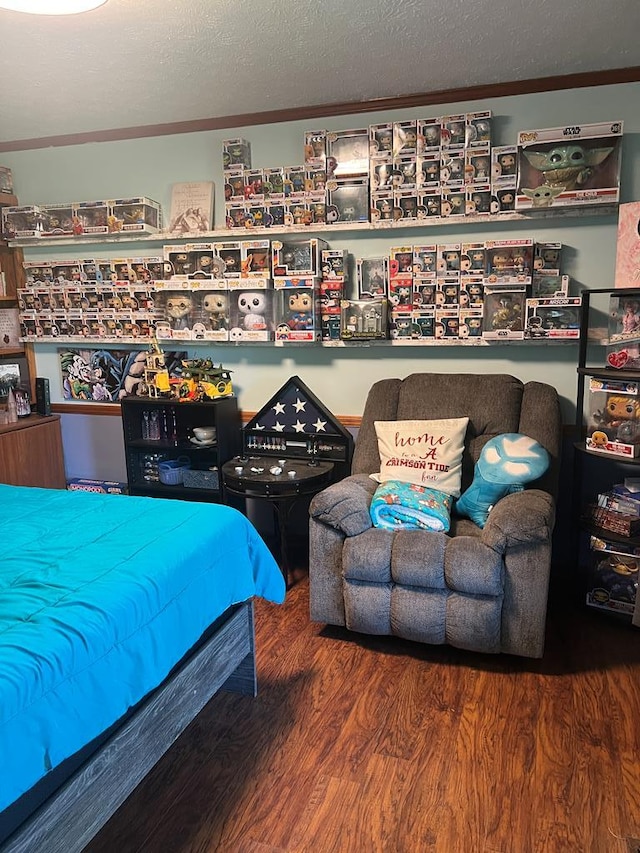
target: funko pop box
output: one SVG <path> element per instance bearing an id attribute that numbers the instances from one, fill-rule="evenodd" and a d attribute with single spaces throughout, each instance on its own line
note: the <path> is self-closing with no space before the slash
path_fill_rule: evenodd
<path id="1" fill-rule="evenodd" d="M 318 340 L 320 336 L 320 297 L 317 279 L 312 278 L 303 278 L 298 280 L 280 279 L 275 279 L 274 304 L 275 341 L 295 341 L 308 342 Z"/>
<path id="2" fill-rule="evenodd" d="M 580 326 L 582 298 L 562 295 L 553 295 L 526 299 L 526 315 L 525 338 L 555 339 L 559 340 L 578 339 L 580 335 Z"/>
<path id="3" fill-rule="evenodd" d="M 591 376 L 585 402 L 587 409 L 585 420 L 587 424 L 586 447 L 589 451 L 634 459 L 640 453 L 640 383 L 631 381 L 603 379 Z"/>
<path id="4" fill-rule="evenodd" d="M 618 203 L 619 199 L 620 175 L 623 121 L 601 123 L 519 132 L 517 142 L 518 176 L 516 202 L 516 210 L 534 210 L 546 208 Z"/>
<path id="5" fill-rule="evenodd" d="M 640 549 L 632 544 L 591 536 L 588 569 L 588 587 L 586 602 L 588 606 L 633 617 L 637 596 L 640 561 Z"/>

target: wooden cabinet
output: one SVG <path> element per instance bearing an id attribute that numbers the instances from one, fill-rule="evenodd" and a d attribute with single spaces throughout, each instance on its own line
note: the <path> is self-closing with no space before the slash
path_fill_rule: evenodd
<path id="1" fill-rule="evenodd" d="M 129 494 L 199 501 L 223 502 L 222 487 L 219 471 L 224 463 L 241 451 L 241 423 L 236 397 L 228 397 L 206 402 L 180 402 L 175 399 L 155 399 L 143 397 L 126 397 L 121 403 Z M 161 482 L 159 466 L 161 462 L 173 462 L 185 458 L 190 466 L 186 482 Z M 196 442 L 193 429 L 206 426 L 215 428 L 215 439 L 207 442 Z"/>
<path id="2" fill-rule="evenodd" d="M 14 423 L 0 425 L 0 482 L 7 484 L 48 488 L 66 488 L 66 484 L 60 424 L 60 417 L 56 415 L 44 417 L 37 414 L 33 414 Z"/>

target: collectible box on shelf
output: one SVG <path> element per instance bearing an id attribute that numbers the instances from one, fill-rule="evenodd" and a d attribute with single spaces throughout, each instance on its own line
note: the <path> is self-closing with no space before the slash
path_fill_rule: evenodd
<path id="1" fill-rule="evenodd" d="M 413 269 L 414 275 L 423 279 L 435 278 L 437 269 L 437 253 L 438 251 L 437 244 L 428 244 L 424 245 L 413 245 Z"/>
<path id="2" fill-rule="evenodd" d="M 46 204 L 41 207 L 43 214 L 43 225 L 41 235 L 43 237 L 63 237 L 82 236 L 83 230 L 76 213 L 76 206 L 69 204 Z"/>
<path id="3" fill-rule="evenodd" d="M 352 300 L 343 300 L 341 304 L 341 339 L 346 340 L 361 340 L 386 339 L 388 335 L 388 319 L 387 312 L 388 304 L 386 299 Z"/>
<path id="4" fill-rule="evenodd" d="M 441 214 L 441 194 L 439 186 L 418 191 L 418 219 L 427 219 L 431 217 L 439 217 Z"/>
<path id="5" fill-rule="evenodd" d="M 484 275 L 486 266 L 486 250 L 484 242 L 467 242 L 461 244 L 460 267 L 461 276 L 480 276 Z"/>
<path id="6" fill-rule="evenodd" d="M 304 132 L 304 154 L 305 164 L 310 165 L 319 165 L 325 168 L 326 156 L 326 144 L 327 130 L 313 130 Z"/>
<path id="7" fill-rule="evenodd" d="M 230 291 L 230 319 L 229 340 L 234 342 L 243 341 L 269 341 L 273 339 L 274 322 L 273 317 L 273 289 L 253 289 L 254 281 L 246 281 L 247 289 L 239 289 Z"/>
<path id="8" fill-rule="evenodd" d="M 272 259 L 272 273 L 274 277 L 298 276 L 311 276 L 320 277 L 322 269 L 322 252 L 328 249 L 327 241 L 317 238 L 309 239 L 294 239 L 286 241 L 272 241 L 271 245 Z"/>
<path id="9" fill-rule="evenodd" d="M 327 181 L 326 216 L 327 224 L 335 224 L 365 222 L 369 221 L 369 180 L 368 175 L 361 177 L 350 177 L 330 179 Z"/>
<path id="10" fill-rule="evenodd" d="M 526 314 L 525 337 L 529 339 L 554 339 L 559 340 L 578 339 L 580 335 L 580 326 L 582 297 L 553 296 L 526 299 Z"/>
<path id="11" fill-rule="evenodd" d="M 400 156 L 411 155 L 415 157 L 417 148 L 417 135 L 416 120 L 403 120 L 393 122 L 393 152 L 394 156 Z"/>
<path id="12" fill-rule="evenodd" d="M 514 188 L 496 187 L 492 184 L 492 196 L 490 212 L 493 214 L 506 214 L 515 211 L 516 189 Z"/>
<path id="13" fill-rule="evenodd" d="M 13 195 L 14 191 L 12 172 L 11 168 L 4 166 L 0 166 L 0 193 L 11 195 Z"/>
<path id="14" fill-rule="evenodd" d="M 42 236 L 44 213 L 41 206 L 35 205 L 27 206 L 8 206 L 2 208 L 2 232 L 5 239 L 10 240 L 24 238 L 38 238 Z"/>
<path id="15" fill-rule="evenodd" d="M 491 214 L 492 197 L 490 184 L 486 182 L 482 184 L 478 182 L 472 186 L 467 186 L 466 190 L 465 211 L 465 215 L 474 216 L 480 216 Z"/>
<path id="16" fill-rule="evenodd" d="M 640 551 L 637 547 L 607 540 L 591 535 L 588 572 L 588 589 L 586 600 L 588 605 L 603 610 L 633 616 L 637 598 L 640 561 Z"/>
<path id="17" fill-rule="evenodd" d="M 241 241 L 241 278 L 269 277 L 271 272 L 271 244 L 269 239 L 262 239 L 258 240 L 245 240 Z"/>
<path id="18" fill-rule="evenodd" d="M 407 190 L 394 190 L 394 211 L 397 211 L 397 219 L 405 221 L 416 220 L 418 217 L 418 199 L 415 189 Z"/>
<path id="19" fill-rule="evenodd" d="M 618 219 L 615 276 L 615 288 L 640 287 L 640 202 L 631 202 L 620 205 Z"/>
<path id="20" fill-rule="evenodd" d="M 628 293 L 625 297 L 623 289 L 620 295 L 612 293 L 609 299 L 608 335 L 606 351 L 607 365 L 619 369 L 636 369 L 640 367 L 640 293 Z"/>
<path id="21" fill-rule="evenodd" d="M 369 152 L 371 160 L 386 162 L 390 163 L 393 156 L 393 122 L 369 125 Z"/>
<path id="22" fill-rule="evenodd" d="M 285 194 L 285 198 L 292 198 L 303 199 L 305 190 L 305 176 L 306 170 L 303 164 L 284 166 L 284 180 L 283 182 Z"/>
<path id="23" fill-rule="evenodd" d="M 222 149 L 223 167 L 225 170 L 239 167 L 242 168 L 251 168 L 251 147 L 250 142 L 243 138 L 236 138 L 228 140 L 224 140 L 222 144 Z"/>
<path id="24" fill-rule="evenodd" d="M 570 278 L 568 275 L 541 275 L 534 273 L 532 277 L 531 294 L 532 298 L 551 297 L 567 297 L 569 294 Z"/>
<path id="25" fill-rule="evenodd" d="M 511 145 L 509 146 L 494 146 L 491 151 L 491 187 L 492 199 L 491 212 L 496 214 L 509 213 L 515 210 L 517 179 L 517 146 Z"/>
<path id="26" fill-rule="evenodd" d="M 162 229 L 162 219 L 160 203 L 145 197 L 113 199 L 108 202 L 110 209 L 109 226 L 111 232 L 144 233 L 156 233 Z"/>
<path id="27" fill-rule="evenodd" d="M 518 134 L 518 187 L 516 199 L 516 210 L 526 210 L 614 203 L 619 202 L 621 153 L 623 130 L 623 121 L 615 121 L 586 125 L 523 131 Z"/>
<path id="28" fill-rule="evenodd" d="M 389 258 L 385 256 L 383 257 L 361 258 L 356 259 L 356 276 L 358 296 L 359 299 L 382 297 L 387 297 L 389 290 Z"/>
<path id="29" fill-rule="evenodd" d="M 561 271 L 562 249 L 562 243 L 558 242 L 542 242 L 536 241 L 534 244 L 533 269 L 535 274 L 540 275 L 559 275 Z"/>
<path id="30" fill-rule="evenodd" d="M 640 496 L 636 493 L 631 493 L 621 484 L 616 484 L 608 491 L 598 494 L 597 502 L 598 506 L 631 516 L 635 518 L 640 518 Z"/>
<path id="31" fill-rule="evenodd" d="M 589 451 L 634 459 L 640 452 L 640 383 L 620 380 L 613 380 L 590 377 L 589 387 L 585 402 L 587 407 L 586 417 L 587 427 L 586 446 Z"/>
<path id="32" fill-rule="evenodd" d="M 488 340 L 522 340 L 524 336 L 524 328 L 526 293 L 524 287 L 492 287 L 486 286 L 485 291 L 483 329 L 482 337 Z"/>
<path id="33" fill-rule="evenodd" d="M 327 178 L 334 177 L 338 178 L 346 176 L 352 177 L 357 176 L 368 176 L 369 170 L 369 132 L 368 128 L 328 132 L 326 137 L 327 165 Z"/>
<path id="34" fill-rule="evenodd" d="M 418 119 L 416 124 L 417 134 L 417 149 L 419 155 L 428 151 L 438 151 L 441 145 L 441 132 L 442 128 L 440 118 L 430 118 L 428 119 Z"/>
<path id="35" fill-rule="evenodd" d="M 631 538 L 640 534 L 640 519 L 634 516 L 601 506 L 596 503 L 586 507 L 585 514 L 585 520 L 599 527 L 623 537 Z"/>
<path id="36" fill-rule="evenodd" d="M 310 342 L 320 339 L 321 328 L 320 293 L 317 279 L 311 278 L 297 280 L 299 286 L 290 286 L 287 279 L 275 279 L 274 313 L 275 341 Z"/>
<path id="37" fill-rule="evenodd" d="M 223 275 L 224 278 L 239 278 L 241 274 L 241 242 L 238 240 L 226 240 L 226 241 L 214 243 L 214 251 L 217 256 L 221 257 L 225 265 Z"/>
<path id="38" fill-rule="evenodd" d="M 103 235 L 109 233 L 109 207 L 105 200 L 99 200 L 97 201 L 88 201 L 78 203 L 75 207 L 75 214 L 77 219 L 77 223 L 83 235 Z"/>
<path id="39" fill-rule="evenodd" d="M 486 184 L 490 186 L 491 174 L 491 158 L 489 145 L 467 150 L 465 156 L 465 165 L 464 176 L 466 184 L 474 185 L 478 184 L 482 185 Z"/>
<path id="40" fill-rule="evenodd" d="M 439 152 L 427 152 L 418 158 L 417 165 L 417 185 L 419 189 L 440 187 L 441 178 L 440 172 L 441 166 L 441 160 Z"/>
<path id="41" fill-rule="evenodd" d="M 206 280 L 222 278 L 225 268 L 225 263 L 217 253 L 213 243 L 189 243 L 181 245 L 164 245 L 164 278 L 173 279 L 198 280 Z"/>
<path id="42" fill-rule="evenodd" d="M 450 187 L 442 187 L 440 201 L 440 215 L 447 218 L 464 217 L 466 208 L 466 192 L 463 184 L 458 190 Z"/>
<path id="43" fill-rule="evenodd" d="M 533 262 L 533 240 L 528 238 L 508 240 L 491 240 L 485 242 L 486 260 L 486 280 L 489 285 L 531 285 Z"/>

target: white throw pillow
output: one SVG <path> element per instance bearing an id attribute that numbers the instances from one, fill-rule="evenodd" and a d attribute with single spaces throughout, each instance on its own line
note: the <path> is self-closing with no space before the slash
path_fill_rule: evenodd
<path id="1" fill-rule="evenodd" d="M 380 473 L 370 475 L 376 481 L 382 483 L 392 479 L 421 485 L 439 490 L 454 497 L 459 497 L 461 488 L 461 473 L 465 434 L 469 417 L 453 419 L 430 420 L 376 421 L 375 426 L 381 463 Z"/>

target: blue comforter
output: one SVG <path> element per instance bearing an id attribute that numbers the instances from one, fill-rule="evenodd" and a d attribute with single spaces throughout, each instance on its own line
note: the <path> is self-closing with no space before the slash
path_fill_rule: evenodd
<path id="1" fill-rule="evenodd" d="M 229 606 L 257 595 L 278 603 L 285 599 L 283 576 L 257 532 L 242 514 L 226 506 L 157 499 L 26 488 L 0 485 L 0 812 L 50 770 L 110 726 L 160 682 L 213 621 Z"/>

